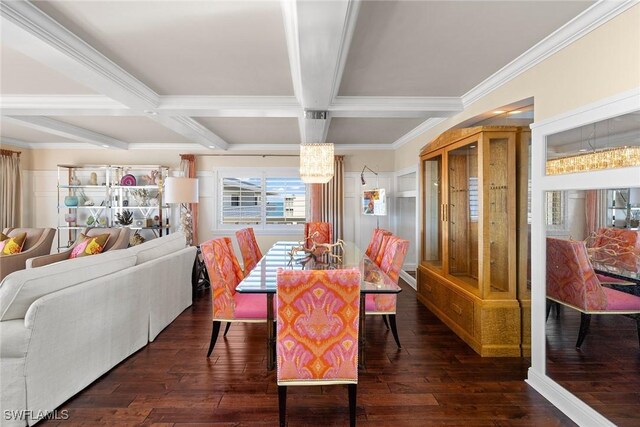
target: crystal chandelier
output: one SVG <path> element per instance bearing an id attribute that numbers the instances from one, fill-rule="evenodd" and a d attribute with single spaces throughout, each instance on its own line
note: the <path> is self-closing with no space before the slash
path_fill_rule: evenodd
<path id="1" fill-rule="evenodd" d="M 300 145 L 300 172 L 301 180 L 306 183 L 327 183 L 334 177 L 334 145 L 331 143 L 309 143 Z"/>
<path id="2" fill-rule="evenodd" d="M 587 153 L 574 155 L 546 161 L 546 175 L 555 175 L 596 170 L 627 167 L 634 166 L 640 166 L 640 146 L 624 146 L 620 147 L 597 150 Z"/>

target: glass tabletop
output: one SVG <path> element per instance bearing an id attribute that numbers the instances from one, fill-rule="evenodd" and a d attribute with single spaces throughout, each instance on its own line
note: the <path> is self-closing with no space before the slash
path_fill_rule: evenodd
<path id="1" fill-rule="evenodd" d="M 593 269 L 598 273 L 602 274 L 619 279 L 623 280 L 627 280 L 635 283 L 640 285 L 640 272 L 628 270 L 617 266 L 606 263 L 592 261 Z"/>
<path id="2" fill-rule="evenodd" d="M 358 268 L 361 273 L 361 293 L 399 293 L 402 289 L 392 280 L 352 242 L 345 242 L 341 263 L 329 261 L 326 255 L 319 261 L 312 260 L 304 252 L 299 252 L 292 257 L 289 255 L 294 247 L 298 246 L 300 242 L 279 241 L 267 252 L 250 273 L 236 287 L 237 292 L 252 293 L 276 293 L 277 272 L 279 268 L 296 270 L 309 269 L 329 269 Z"/>

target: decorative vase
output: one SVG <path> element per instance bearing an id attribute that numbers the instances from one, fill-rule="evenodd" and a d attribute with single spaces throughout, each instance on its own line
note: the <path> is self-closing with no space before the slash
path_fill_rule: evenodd
<path id="1" fill-rule="evenodd" d="M 73 207 L 74 206 L 78 206 L 79 201 L 77 196 L 66 196 L 64 200 L 64 202 L 65 206 L 69 206 Z"/>

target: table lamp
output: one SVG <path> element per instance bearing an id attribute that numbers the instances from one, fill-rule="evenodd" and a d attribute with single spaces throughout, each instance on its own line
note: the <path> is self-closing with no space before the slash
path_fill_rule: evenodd
<path id="1" fill-rule="evenodd" d="M 188 246 L 193 244 L 193 221 L 189 203 L 198 203 L 199 199 L 198 188 L 198 182 L 197 178 L 176 177 L 169 177 L 165 179 L 164 188 L 164 199 L 167 204 L 180 204 L 181 208 L 180 223 L 180 230 L 185 234 Z"/>

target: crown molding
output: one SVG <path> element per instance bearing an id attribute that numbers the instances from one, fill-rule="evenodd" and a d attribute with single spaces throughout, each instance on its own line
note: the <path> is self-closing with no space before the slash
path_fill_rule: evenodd
<path id="1" fill-rule="evenodd" d="M 16 123 L 16 124 L 66 138 L 99 146 L 109 148 L 128 149 L 128 143 L 96 132 L 46 117 L 26 116 L 3 116 L 3 119 Z"/>
<path id="2" fill-rule="evenodd" d="M 302 112 L 302 108 L 296 97 L 290 96 L 161 96 L 158 114 L 177 115 L 187 115 L 203 117 L 287 117 L 298 118 Z"/>
<path id="3" fill-rule="evenodd" d="M 33 143 L 25 141 L 18 139 L 2 136 L 0 136 L 0 142 L 13 146 L 27 149 L 31 149 L 33 144 Z"/>
<path id="4" fill-rule="evenodd" d="M 466 93 L 461 97 L 464 109 L 488 94 L 577 40 L 638 3 L 638 0 L 624 1 L 618 1 L 600 0 L 570 21 L 546 37 L 538 43 Z"/>
<path id="5" fill-rule="evenodd" d="M 73 78 L 81 83 L 131 107 L 154 108 L 158 103 L 158 94 L 46 14 L 29 1 L 18 0 L 0 3 L 0 15 L 3 19 L 3 43 L 18 45 L 18 49 Z M 51 48 L 57 53 L 54 57 L 51 52 Z"/>
<path id="6" fill-rule="evenodd" d="M 406 134 L 401 137 L 390 145 L 394 148 L 392 149 L 397 149 L 434 127 L 446 120 L 448 118 L 432 118 L 428 119 Z"/>
<path id="7" fill-rule="evenodd" d="M 394 96 L 342 96 L 334 99 L 329 108 L 333 117 L 375 117 L 422 118 L 450 116 L 463 110 L 461 98 L 457 97 L 416 97 Z"/>

